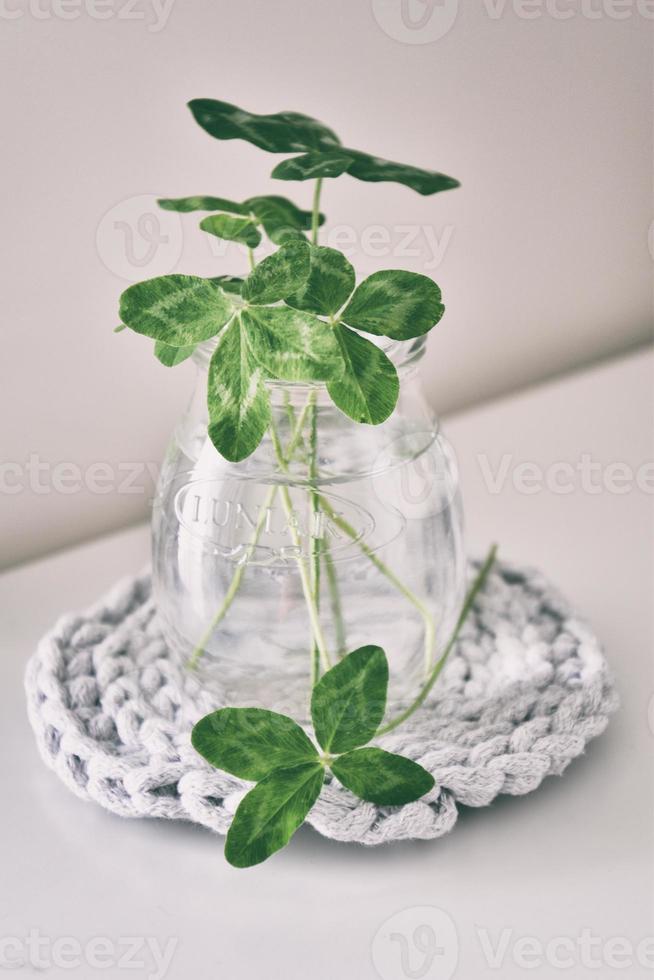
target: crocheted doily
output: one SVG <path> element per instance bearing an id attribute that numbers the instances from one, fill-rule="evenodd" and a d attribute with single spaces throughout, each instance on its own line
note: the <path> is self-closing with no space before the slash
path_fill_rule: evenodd
<path id="1" fill-rule="evenodd" d="M 562 773 L 571 760 L 582 753 L 587 742 L 603 731 L 618 703 L 611 677 L 596 638 L 538 572 L 498 563 L 492 571 L 429 702 L 403 726 L 380 741 L 385 748 L 415 758 L 435 776 L 436 788 L 420 801 L 400 807 L 381 807 L 360 800 L 334 780 L 325 786 L 307 820 L 321 835 L 370 845 L 407 838 L 435 838 L 449 831 L 457 820 L 457 805 L 486 806 L 500 793 L 519 795 L 535 790 L 546 775 Z M 44 761 L 74 793 L 123 816 L 187 819 L 225 834 L 237 805 L 250 784 L 214 769 L 194 752 L 189 739 L 193 723 L 217 705 L 193 677 L 169 658 L 151 596 L 149 574 L 122 582 L 85 614 L 64 616 L 42 641 L 28 666 L 26 680 L 29 716 Z"/>

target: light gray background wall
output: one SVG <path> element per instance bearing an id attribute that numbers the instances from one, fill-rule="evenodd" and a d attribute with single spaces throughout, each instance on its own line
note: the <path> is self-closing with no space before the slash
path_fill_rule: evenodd
<path id="1" fill-rule="evenodd" d="M 154 361 L 148 343 L 129 334 L 113 336 L 119 292 L 132 280 L 172 271 L 206 274 L 240 270 L 244 259 L 234 248 L 221 257 L 187 217 L 151 216 L 154 196 L 212 193 L 238 198 L 258 193 L 287 193 L 308 205 L 310 187 L 269 180 L 274 158 L 242 143 L 214 142 L 193 123 L 184 103 L 195 96 L 217 97 L 263 113 L 293 107 L 333 124 L 344 140 L 388 157 L 443 170 L 460 178 L 462 189 L 425 199 L 403 187 L 363 184 L 347 178 L 327 186 L 324 201 L 331 236 L 338 225 L 354 240 L 353 259 L 363 274 L 382 267 L 404 267 L 433 274 L 443 289 L 449 313 L 432 337 L 424 375 L 431 400 L 444 413 L 649 341 L 651 317 L 651 75 L 654 4 L 649 0 L 484 0 L 477 4 L 408 0 L 409 27 L 400 18 L 400 0 L 237 0 L 0 0 L 3 224 L 2 289 L 0 563 L 6 565 L 144 516 L 150 487 L 142 464 L 156 463 L 193 380 L 187 365 L 169 372 Z"/>

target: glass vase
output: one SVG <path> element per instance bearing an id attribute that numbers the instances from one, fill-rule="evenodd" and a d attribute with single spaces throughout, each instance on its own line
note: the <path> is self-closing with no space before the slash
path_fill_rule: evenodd
<path id="1" fill-rule="evenodd" d="M 355 423 L 334 407 L 324 385 L 269 382 L 272 423 L 257 451 L 240 463 L 229 463 L 218 454 L 207 436 L 206 387 L 211 343 L 196 349 L 197 383 L 189 408 L 173 435 L 161 472 L 153 512 L 153 589 L 169 648 L 215 694 L 216 704 L 266 707 L 306 721 L 312 683 L 347 652 L 371 643 L 385 648 L 389 664 L 389 707 L 400 707 L 414 698 L 454 625 L 462 603 L 465 571 L 461 508 L 455 459 L 421 390 L 416 370 L 426 342 L 423 337 L 410 343 L 385 345 L 400 374 L 400 398 L 392 416 L 379 426 Z"/>

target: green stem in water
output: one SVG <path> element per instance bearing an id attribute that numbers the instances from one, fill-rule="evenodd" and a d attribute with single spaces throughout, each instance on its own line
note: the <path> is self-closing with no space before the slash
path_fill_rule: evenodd
<path id="1" fill-rule="evenodd" d="M 430 670 L 435 640 L 435 625 L 433 617 L 421 599 L 410 590 L 364 541 L 358 540 L 359 536 L 356 530 L 332 508 L 327 499 L 320 494 L 320 505 L 334 523 L 339 528 L 356 542 L 360 549 L 378 569 L 418 611 L 423 619 L 425 635 L 424 642 L 426 672 Z"/>
<path id="2" fill-rule="evenodd" d="M 320 505 L 316 485 L 318 470 L 317 408 L 316 401 L 316 392 L 312 389 L 308 400 L 310 416 L 309 454 L 309 479 L 312 487 L 311 494 L 311 526 L 312 530 L 311 537 L 312 544 L 311 565 L 311 589 L 316 610 L 319 612 L 320 604 L 320 583 L 321 539 L 315 532 L 320 528 Z M 320 653 L 314 636 L 312 655 L 312 678 L 314 685 L 319 677 Z"/>
<path id="3" fill-rule="evenodd" d="M 470 612 L 477 596 L 485 583 L 496 559 L 497 546 L 493 545 L 472 584 L 467 594 L 455 626 L 442 654 L 415 700 L 398 716 L 377 731 L 376 736 L 384 735 L 395 729 L 410 717 L 424 702 L 439 676 L 458 638 L 460 631 Z"/>
<path id="4" fill-rule="evenodd" d="M 345 628 L 339 589 L 335 566 L 331 553 L 329 542 L 325 539 L 322 545 L 322 551 L 326 572 L 334 625 L 337 654 L 340 659 L 347 653 Z"/>
<path id="5" fill-rule="evenodd" d="M 321 558 L 324 562 L 335 633 L 335 637 L 338 657 L 342 657 L 346 652 L 346 639 L 343 615 L 335 566 L 331 555 L 329 541 L 323 537 L 315 537 L 311 568 L 312 574 L 312 589 L 318 609 L 320 602 Z M 314 529 L 320 526 L 320 495 L 316 492 L 319 473 L 318 464 L 318 437 L 316 392 L 312 390 L 304 410 L 310 411 L 309 460 L 309 479 L 312 485 L 312 517 Z M 319 657 L 317 648 L 314 643 L 312 658 L 314 684 L 319 675 Z M 292 421 L 293 413 L 286 393 L 286 411 Z"/>
<path id="6" fill-rule="evenodd" d="M 284 410 L 291 430 L 293 430 L 295 426 L 296 420 L 293 408 L 288 391 L 284 390 L 283 394 Z M 288 459 L 288 451 L 286 454 Z"/>
<path id="7" fill-rule="evenodd" d="M 320 213 L 320 199 L 322 187 L 322 178 L 317 178 L 314 188 L 312 212 L 311 237 L 311 245 L 318 245 L 318 236 Z"/>
<path id="8" fill-rule="evenodd" d="M 278 489 L 277 485 L 270 487 L 264 500 L 259 517 L 242 561 L 237 568 L 220 607 L 194 649 L 188 664 L 189 669 L 196 668 L 204 652 L 205 647 L 214 631 L 226 615 L 239 589 L 243 575 L 246 569 L 248 560 L 257 544 L 266 522 L 267 512 L 272 505 Z M 305 406 L 296 423 L 286 450 L 286 461 L 290 460 L 302 437 L 302 430 L 305 423 L 309 406 Z"/>
<path id="9" fill-rule="evenodd" d="M 313 595 L 310 575 L 301 553 L 302 544 L 298 530 L 296 517 L 287 485 L 281 485 L 279 489 L 292 541 L 297 551 L 296 561 L 300 575 L 305 600 L 311 624 L 313 636 L 324 670 L 328 670 L 331 665 L 326 643 L 320 622 L 318 611 Z M 288 473 L 288 465 L 283 453 L 276 428 L 272 419 L 270 429 L 274 450 L 279 466 L 284 473 Z"/>
<path id="10" fill-rule="evenodd" d="M 265 525 L 268 511 L 272 505 L 277 491 L 277 486 L 271 486 L 265 498 L 252 537 L 241 562 L 237 568 L 221 605 L 193 652 L 188 665 L 189 669 L 195 669 L 204 652 L 205 647 L 217 627 L 227 613 L 238 591 L 248 561 L 257 543 Z"/>

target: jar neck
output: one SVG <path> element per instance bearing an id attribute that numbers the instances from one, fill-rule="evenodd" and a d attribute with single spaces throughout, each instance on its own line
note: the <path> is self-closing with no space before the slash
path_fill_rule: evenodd
<path id="1" fill-rule="evenodd" d="M 308 480 L 308 454 L 310 439 L 315 438 L 321 473 L 328 481 L 357 478 L 376 472 L 378 468 L 421 455 L 438 436 L 438 421 L 433 410 L 425 398 L 419 378 L 414 376 L 425 349 L 425 337 L 413 341 L 387 345 L 386 352 L 396 364 L 400 380 L 400 390 L 397 405 L 389 418 L 379 425 L 362 424 L 347 417 L 333 402 L 324 383 L 295 383 L 270 380 L 266 382 L 270 396 L 271 424 L 258 449 L 241 463 L 223 465 L 231 471 L 236 471 L 244 478 L 267 479 L 280 477 L 279 446 L 296 448 L 290 456 L 287 475 L 294 483 Z M 205 344 L 193 354 L 199 375 L 188 412 L 177 432 L 177 438 L 190 459 L 195 459 L 207 439 L 207 372 L 214 345 Z"/>
<path id="2" fill-rule="evenodd" d="M 396 367 L 400 383 L 400 392 L 395 412 L 410 411 L 430 420 L 431 426 L 435 424 L 435 417 L 425 400 L 420 382 L 416 375 L 426 349 L 427 336 L 422 336 L 408 341 L 400 342 L 381 337 L 368 338 L 383 350 Z M 310 401 L 319 409 L 322 417 L 331 410 L 346 421 L 348 421 L 336 407 L 329 396 L 325 382 L 296 382 L 268 379 L 265 383 L 268 390 L 273 417 L 278 414 L 288 413 L 289 409 L 300 410 Z M 198 346 L 192 356 L 198 372 L 196 394 L 202 399 L 206 398 L 206 382 L 211 357 L 216 347 L 216 340 L 212 340 Z M 360 424 L 351 420 L 352 425 Z"/>

